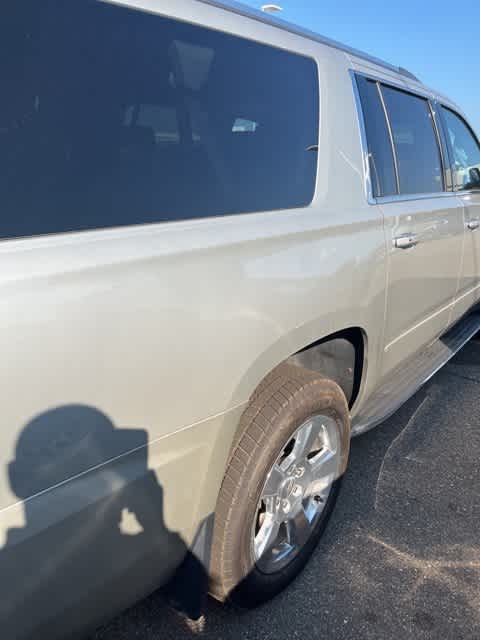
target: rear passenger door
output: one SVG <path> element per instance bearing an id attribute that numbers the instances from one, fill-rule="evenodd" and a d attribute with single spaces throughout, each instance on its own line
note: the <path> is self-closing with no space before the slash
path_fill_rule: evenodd
<path id="1" fill-rule="evenodd" d="M 408 89 L 385 84 L 375 79 L 356 76 L 364 115 L 366 139 L 368 144 L 372 204 L 380 206 L 384 215 L 387 253 L 387 293 L 386 297 L 383 372 L 385 374 L 439 335 L 446 329 L 457 289 L 464 231 L 462 205 L 446 183 L 442 145 L 433 109 L 427 97 L 411 93 Z"/>
<path id="2" fill-rule="evenodd" d="M 464 215 L 465 237 L 463 262 L 457 295 L 452 315 L 452 321 L 464 314 L 480 297 L 480 145 L 473 131 L 462 117 L 450 108 L 440 106 L 439 110 L 445 131 L 454 189 L 464 205 Z"/>

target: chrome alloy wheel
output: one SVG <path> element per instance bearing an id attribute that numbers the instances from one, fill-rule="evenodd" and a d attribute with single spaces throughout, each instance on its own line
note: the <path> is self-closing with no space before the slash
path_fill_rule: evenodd
<path id="1" fill-rule="evenodd" d="M 292 561 L 308 540 L 324 509 L 331 491 L 333 484 L 338 477 L 340 465 L 340 447 L 338 426 L 332 418 L 322 415 L 311 417 L 300 426 L 285 445 L 268 475 L 258 505 L 252 535 L 252 550 L 254 561 L 258 569 L 265 573 L 273 573 L 279 571 Z"/>

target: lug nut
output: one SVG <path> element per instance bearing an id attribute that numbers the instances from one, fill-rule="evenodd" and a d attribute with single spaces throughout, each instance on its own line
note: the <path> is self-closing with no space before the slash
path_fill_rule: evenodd
<path id="1" fill-rule="evenodd" d="M 282 507 L 284 512 L 287 513 L 290 511 L 290 502 L 287 500 L 283 500 L 282 503 Z"/>

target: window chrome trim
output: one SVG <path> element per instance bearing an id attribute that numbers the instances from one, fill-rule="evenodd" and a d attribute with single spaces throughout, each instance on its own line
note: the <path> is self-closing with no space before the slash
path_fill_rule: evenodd
<path id="1" fill-rule="evenodd" d="M 364 175 L 366 198 L 369 205 L 377 205 L 398 202 L 407 202 L 440 198 L 448 198 L 471 194 L 480 193 L 479 191 L 467 192 L 447 191 L 445 171 L 446 167 L 443 156 L 442 146 L 437 128 L 436 115 L 435 109 L 432 110 L 432 105 L 438 105 L 443 106 L 440 101 L 437 101 L 433 92 L 409 87 L 406 83 L 396 82 L 371 73 L 350 68 L 349 71 L 352 81 L 358 121 L 359 121 L 361 146 L 364 169 Z M 430 109 L 433 113 L 434 127 L 434 132 L 439 150 L 443 169 L 443 191 L 424 194 L 402 194 L 374 197 L 370 171 L 369 154 L 365 123 L 365 116 L 362 106 L 356 76 L 360 76 L 377 84 L 386 119 L 392 146 L 397 180 L 397 186 L 399 190 L 399 178 L 396 153 L 390 121 L 381 89 L 382 85 L 389 86 L 423 99 L 427 100 Z M 450 107 L 444 107 L 453 111 Z"/>
<path id="2" fill-rule="evenodd" d="M 368 148 L 368 146 L 363 108 L 361 103 L 360 94 L 357 82 L 356 73 L 353 69 L 349 69 L 349 73 L 352 83 L 357 116 L 357 120 L 359 128 L 361 146 L 362 160 L 364 175 L 364 188 L 365 194 L 368 204 L 373 205 L 377 203 L 373 193 L 373 189 L 370 162 L 370 154 Z"/>
<path id="3" fill-rule="evenodd" d="M 394 164 L 394 168 L 396 179 L 396 184 L 397 192 L 396 196 L 400 194 L 400 179 L 398 161 L 397 152 L 395 144 L 393 131 L 384 96 L 381 83 L 377 80 L 376 85 L 377 89 L 380 99 L 386 123 L 390 141 Z"/>
<path id="4" fill-rule="evenodd" d="M 443 192 L 450 192 L 447 185 L 447 174 L 446 174 L 448 165 L 444 156 L 444 152 L 442 140 L 437 122 L 435 106 L 433 100 L 428 100 L 429 111 L 439 152 L 440 156 L 440 160 L 442 176 L 442 180 Z"/>
<path id="5" fill-rule="evenodd" d="M 382 204 L 394 202 L 410 201 L 423 200 L 428 200 L 442 198 L 447 198 L 458 197 L 458 192 L 449 192 L 444 191 L 440 192 L 436 192 L 424 194 L 425 193 L 417 194 L 406 194 L 391 196 L 380 197 L 376 198 L 376 204 Z"/>
<path id="6" fill-rule="evenodd" d="M 425 87 L 411 87 L 408 83 L 406 78 L 400 77 L 396 79 L 394 78 L 381 76 L 379 73 L 371 72 L 362 68 L 358 70 L 353 69 L 354 73 L 367 79 L 384 85 L 389 86 L 420 97 L 428 99 L 434 99 L 435 95 L 433 91 Z"/>
<path id="7" fill-rule="evenodd" d="M 448 192 L 454 192 L 452 159 L 448 142 L 446 129 L 439 101 L 433 98 L 430 102 L 441 151 L 444 170 L 444 189 Z"/>

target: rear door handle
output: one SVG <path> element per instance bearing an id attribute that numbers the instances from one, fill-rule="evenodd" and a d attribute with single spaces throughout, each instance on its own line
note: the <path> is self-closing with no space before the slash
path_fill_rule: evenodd
<path id="1" fill-rule="evenodd" d="M 480 220 L 476 219 L 471 219 L 473 220 L 468 221 L 466 226 L 467 226 L 468 229 L 472 231 L 477 230 L 480 226 Z"/>
<path id="2" fill-rule="evenodd" d="M 413 233 L 408 233 L 410 234 L 405 234 L 394 238 L 394 244 L 395 248 L 402 249 L 406 249 L 411 248 L 418 244 L 418 240 L 417 235 Z"/>

